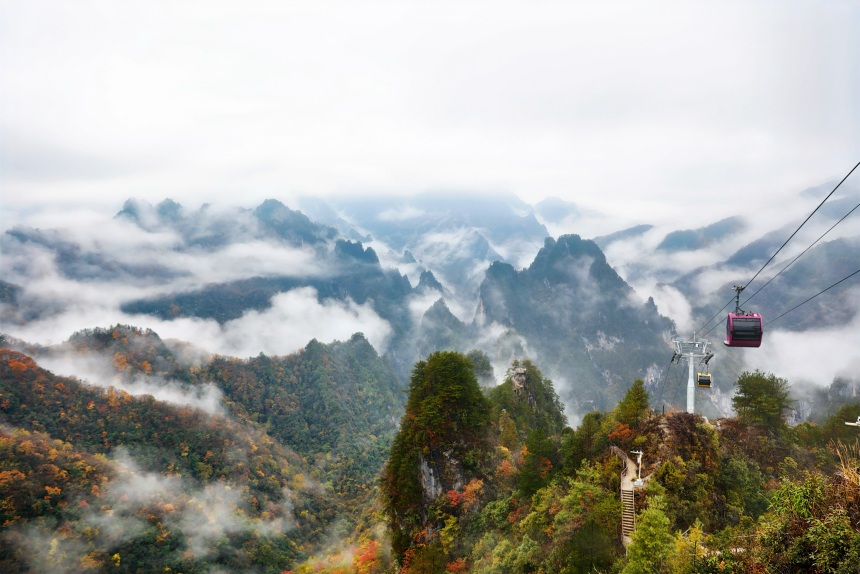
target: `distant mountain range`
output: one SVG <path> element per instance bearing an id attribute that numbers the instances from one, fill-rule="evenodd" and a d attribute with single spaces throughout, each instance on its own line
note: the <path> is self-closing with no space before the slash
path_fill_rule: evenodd
<path id="1" fill-rule="evenodd" d="M 543 223 L 574 222 L 590 215 L 574 204 L 550 199 L 533 208 L 513 196 L 426 194 L 409 199 L 301 200 L 296 210 L 272 198 L 249 210 L 206 205 L 192 211 L 169 199 L 156 205 L 129 199 L 110 223 L 117 242 L 84 237 L 80 232 L 15 227 L 1 236 L 4 266 L 0 290 L 0 319 L 13 335 L 17 328 L 73 312 L 83 303 L 64 297 L 62 286 L 105 289 L 119 317 L 154 317 L 162 321 L 210 319 L 224 327 L 254 313 L 267 313 L 278 295 L 310 289 L 318 304 L 365 309 L 388 327 L 383 345 L 375 343 L 403 381 L 416 361 L 434 350 L 483 351 L 492 359 L 498 381 L 514 358 L 533 358 L 553 380 L 570 413 L 612 406 L 635 378 L 643 378 L 654 393 L 663 380 L 676 328 L 652 286 L 669 286 L 690 301 L 694 321 L 703 321 L 731 297 L 731 284 L 753 274 L 797 225 L 792 220 L 768 229 L 746 215 L 727 218 L 696 229 L 668 229 L 645 223 L 590 240 L 571 234 L 552 239 Z M 753 307 L 771 317 L 858 268 L 860 235 L 855 224 L 825 239 L 754 298 Z M 828 327 L 852 321 L 858 310 L 856 291 L 846 287 L 812 302 L 781 320 L 779 328 L 799 330 Z M 860 197 L 857 187 L 846 186 L 809 227 L 816 234 L 843 216 Z M 800 196 L 814 202 L 821 192 L 810 189 Z M 703 260 L 699 266 L 681 265 L 679 261 Z"/>

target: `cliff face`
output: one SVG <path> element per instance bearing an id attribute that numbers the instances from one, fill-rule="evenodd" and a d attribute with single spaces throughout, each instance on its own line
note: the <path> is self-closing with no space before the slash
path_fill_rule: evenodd
<path id="1" fill-rule="evenodd" d="M 465 483 L 465 475 L 462 462 L 454 456 L 454 448 L 441 453 L 432 453 L 436 456 L 426 457 L 419 455 L 419 463 L 422 497 L 425 506 L 431 504 L 443 494 L 450 490 L 461 490 Z"/>

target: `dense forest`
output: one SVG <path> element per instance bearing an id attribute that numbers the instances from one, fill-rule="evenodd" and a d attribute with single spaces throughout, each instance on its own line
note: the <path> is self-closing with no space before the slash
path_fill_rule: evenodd
<path id="1" fill-rule="evenodd" d="M 190 360 L 151 331 L 119 325 L 79 332 L 62 345 L 43 349 L 4 339 L 0 359 L 0 569 L 4 572 L 134 572 L 411 573 L 428 572 L 523 573 L 860 572 L 860 457 L 857 427 L 846 425 L 860 416 L 853 383 L 842 379 L 806 400 L 813 419 L 791 424 L 794 400 L 789 382 L 770 372 L 743 372 L 735 383 L 734 417 L 710 420 L 691 413 L 654 411 L 644 383 L 636 379 L 613 409 L 589 412 L 571 429 L 553 384 L 531 360 L 514 359 L 500 385 L 487 387 L 489 360 L 483 353 L 433 352 L 414 365 L 407 389 L 359 333 L 346 342 L 312 343 L 291 356 L 241 359 L 211 355 Z M 101 357 L 109 367 L 114 386 L 97 386 L 45 370 L 33 357 Z M 191 396 L 215 387 L 219 408 L 209 411 L 122 390 L 142 380 Z M 630 451 L 641 453 L 641 484 L 634 491 L 635 530 L 622 538 L 621 477 Z"/>
<path id="2" fill-rule="evenodd" d="M 310 555 L 326 538 L 352 529 L 366 510 L 406 398 L 391 370 L 361 335 L 327 345 L 313 341 L 297 354 L 281 357 L 260 356 L 244 360 L 215 356 L 193 365 L 180 358 L 153 331 L 118 325 L 111 328 L 81 331 L 57 348 L 28 350 L 46 357 L 101 358 L 111 372 L 114 386 L 94 386 L 77 379 L 57 376 L 39 366 L 28 354 L 6 348 L 0 355 L 0 415 L 3 455 L 0 470 L 0 523 L 3 529 L 0 568 L 4 572 L 105 570 L 135 572 L 282 571 Z M 192 399 L 215 385 L 221 398 L 219 408 L 211 412 L 122 390 L 149 380 L 154 393 L 166 389 Z"/>

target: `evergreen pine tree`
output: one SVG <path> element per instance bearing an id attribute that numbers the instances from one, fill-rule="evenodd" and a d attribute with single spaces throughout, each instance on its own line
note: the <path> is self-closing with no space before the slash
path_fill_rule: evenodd
<path id="1" fill-rule="evenodd" d="M 653 574 L 665 571 L 664 564 L 669 556 L 673 546 L 673 536 L 670 530 L 670 521 L 665 512 L 665 504 L 662 497 L 657 496 L 650 499 L 648 507 L 640 515 L 628 549 L 627 562 L 622 570 L 622 574 Z"/>
<path id="2" fill-rule="evenodd" d="M 790 397 L 788 382 L 784 379 L 757 370 L 753 372 L 744 372 L 738 379 L 736 393 L 732 400 L 732 405 L 741 420 L 749 424 L 759 424 L 763 426 L 769 431 L 774 433 L 784 429 L 787 411 L 791 408 L 793 402 Z"/>
<path id="3" fill-rule="evenodd" d="M 617 421 L 632 427 L 636 426 L 640 421 L 647 417 L 650 408 L 649 403 L 649 396 L 642 379 L 636 379 L 621 401 L 617 405 L 615 410 Z"/>

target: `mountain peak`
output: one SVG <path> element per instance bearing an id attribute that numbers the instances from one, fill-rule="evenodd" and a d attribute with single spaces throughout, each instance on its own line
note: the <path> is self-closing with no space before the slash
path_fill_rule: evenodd
<path id="1" fill-rule="evenodd" d="M 175 223 L 181 219 L 182 213 L 182 205 L 167 197 L 155 206 L 145 200 L 138 198 L 129 198 L 124 203 L 121 210 L 114 216 L 117 218 L 125 218 L 135 223 L 139 226 L 147 230 L 151 230 L 160 226 L 166 222 Z"/>
<path id="2" fill-rule="evenodd" d="M 156 224 L 158 220 L 158 215 L 154 207 L 147 201 L 137 198 L 129 198 L 124 203 L 121 210 L 116 214 L 115 218 L 126 218 L 145 228 Z"/>
<path id="3" fill-rule="evenodd" d="M 338 232 L 333 228 L 312 222 L 306 215 L 299 211 L 292 210 L 281 202 L 275 199 L 267 199 L 256 208 L 253 213 L 262 226 L 282 238 L 294 244 L 315 244 L 336 237 Z"/>
<path id="4" fill-rule="evenodd" d="M 692 230 L 681 230 L 668 233 L 657 247 L 658 250 L 673 252 L 699 249 L 720 241 L 729 236 L 743 230 L 745 226 L 741 217 L 735 216 L 726 218 L 704 227 Z"/>
<path id="5" fill-rule="evenodd" d="M 254 210 L 254 214 L 260 219 L 268 221 L 281 221 L 287 219 L 293 214 L 298 213 L 293 211 L 280 201 L 275 199 L 270 198 L 265 200 Z"/>
<path id="6" fill-rule="evenodd" d="M 605 256 L 598 246 L 591 240 L 583 240 L 578 234 L 562 235 L 556 240 L 550 237 L 545 240 L 544 247 L 540 250 L 529 268 L 529 272 L 543 276 L 552 283 L 565 282 L 569 281 L 571 277 L 571 268 L 567 261 L 574 259 L 590 258 L 598 267 L 607 266 Z"/>
<path id="7" fill-rule="evenodd" d="M 379 260 L 375 251 L 370 247 L 364 248 L 361 242 L 346 240 L 337 240 L 335 244 L 335 253 L 340 257 L 352 259 L 376 265 L 379 265 Z"/>
<path id="8" fill-rule="evenodd" d="M 631 305 L 633 289 L 611 268 L 597 245 L 576 235 L 565 235 L 556 239 L 548 238 L 530 267 L 518 272 L 510 265 L 499 263 L 490 266 L 480 289 L 479 314 L 483 322 L 507 327 L 530 344 L 537 354 L 529 357 L 548 361 L 556 375 L 564 379 L 578 381 L 576 395 L 565 392 L 566 403 L 588 408 L 609 404 L 620 396 L 644 365 L 655 365 L 657 357 L 665 352 L 664 325 L 654 305 Z M 617 350 L 630 341 L 636 341 L 628 356 L 619 361 Z"/>
<path id="9" fill-rule="evenodd" d="M 161 218 L 166 220 L 177 221 L 181 218 L 182 205 L 169 198 L 164 198 L 156 207 L 156 211 Z"/>
<path id="10" fill-rule="evenodd" d="M 444 291 L 443 287 L 436 278 L 432 272 L 426 270 L 421 273 L 417 287 L 417 290 L 436 290 L 440 292 Z"/>

